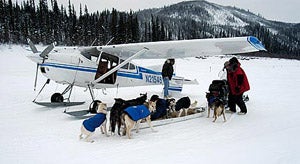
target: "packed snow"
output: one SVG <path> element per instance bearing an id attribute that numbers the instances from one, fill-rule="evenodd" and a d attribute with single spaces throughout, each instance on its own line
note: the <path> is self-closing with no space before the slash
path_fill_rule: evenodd
<path id="1" fill-rule="evenodd" d="M 85 88 L 74 88 L 71 100 L 76 101 L 87 101 L 84 105 L 73 107 L 67 107 L 49 108 L 37 105 L 32 102 L 39 90 L 33 92 L 36 65 L 25 56 L 29 52 L 25 46 L 7 45 L 0 45 L 0 71 L 1 79 L 0 118 L 1 122 L 0 127 L 0 163 L 87 163 L 232 163 L 252 164 L 257 163 L 300 163 L 299 153 L 300 121 L 300 114 L 298 97 L 300 89 L 300 62 L 296 60 L 275 59 L 267 58 L 246 58 L 250 60 L 239 60 L 248 77 L 252 89 L 246 93 L 251 101 L 247 102 L 248 111 L 247 115 L 226 114 L 227 122 L 220 118 L 213 124 L 212 118 L 207 118 L 206 112 L 199 118 L 162 126 L 154 127 L 157 132 L 152 132 L 149 128 L 143 129 L 138 133 L 132 132 L 133 139 L 129 139 L 125 136 L 116 135 L 107 137 L 97 130 L 93 137 L 94 143 L 79 141 L 80 127 L 83 121 L 63 113 L 65 110 L 69 111 L 77 109 L 87 109 L 91 100 L 89 93 Z M 176 75 L 191 79 L 197 79 L 200 85 L 185 85 L 181 94 L 177 94 L 176 97 L 189 96 L 192 100 L 197 100 L 201 106 L 206 104 L 205 94 L 211 81 L 219 78 L 223 64 L 230 56 L 223 57 L 216 56 L 205 59 L 188 58 L 176 60 Z M 148 92 L 149 97 L 153 94 L 162 95 L 162 86 L 143 86 L 145 87 L 121 88 L 116 88 L 104 90 L 95 90 L 97 98 L 111 106 L 116 96 L 126 99 L 136 98 L 140 93 Z M 49 101 L 51 95 L 55 92 L 62 92 L 65 86 L 59 85 L 52 81 L 37 99 L 37 101 Z M 141 63 L 145 66 L 149 66 L 164 62 L 164 60 L 139 60 L 135 63 Z M 38 90 L 42 87 L 46 79 L 39 73 L 38 84 Z"/>

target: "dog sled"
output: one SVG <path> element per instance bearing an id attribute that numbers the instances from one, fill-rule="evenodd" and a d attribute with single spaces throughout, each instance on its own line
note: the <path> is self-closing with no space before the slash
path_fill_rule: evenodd
<path id="1" fill-rule="evenodd" d="M 201 117 L 202 116 L 204 111 L 205 113 L 206 107 L 202 106 L 198 106 L 196 107 L 192 107 L 188 109 L 194 111 L 191 115 L 191 113 L 185 114 L 181 113 L 183 114 L 181 116 L 171 117 L 169 116 L 165 118 L 154 120 L 152 121 L 152 125 L 155 126 L 160 126 L 175 123 L 184 121 Z M 97 113 L 91 113 L 91 107 L 93 110 L 93 104 L 91 104 L 89 109 L 87 110 L 80 110 L 68 111 L 66 110 L 63 112 L 75 118 L 80 119 L 85 119 L 93 116 Z M 149 128 L 146 123 L 141 123 L 140 126 L 141 129 L 145 128 Z M 108 106 L 107 111 L 111 112 L 111 108 L 113 107 L 109 107 Z M 108 116 L 110 115 L 109 113 Z M 108 120 L 110 119 L 109 117 Z"/>
<path id="2" fill-rule="evenodd" d="M 161 119 L 155 120 L 152 121 L 152 126 L 154 127 L 166 125 L 176 123 L 185 121 L 202 117 L 203 116 L 203 112 L 205 112 L 206 108 L 207 107 L 194 107 L 189 109 L 196 111 L 194 112 L 196 113 L 183 116 L 177 117 L 173 117 Z M 146 122 L 142 122 L 139 128 L 142 129 L 149 128 L 149 127 Z"/>

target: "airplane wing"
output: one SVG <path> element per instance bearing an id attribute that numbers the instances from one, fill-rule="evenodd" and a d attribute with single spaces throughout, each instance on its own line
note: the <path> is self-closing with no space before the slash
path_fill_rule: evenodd
<path id="1" fill-rule="evenodd" d="M 167 58 L 179 58 L 201 56 L 206 56 L 244 53 L 260 51 L 267 51 L 262 44 L 257 38 L 252 36 L 247 37 L 220 38 L 206 39 L 180 40 L 174 41 L 165 41 L 153 42 L 135 43 L 115 45 L 99 46 L 98 45 L 97 50 L 105 52 L 111 54 L 116 55 L 123 59 L 129 58 L 129 57 L 146 47 L 146 48 L 150 50 L 136 58 L 146 58 L 150 59 Z"/>

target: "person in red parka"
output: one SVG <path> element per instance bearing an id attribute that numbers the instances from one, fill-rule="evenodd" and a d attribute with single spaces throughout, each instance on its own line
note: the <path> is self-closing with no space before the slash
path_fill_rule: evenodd
<path id="1" fill-rule="evenodd" d="M 227 79 L 229 87 L 230 92 L 229 93 L 228 102 L 229 112 L 231 112 L 235 113 L 236 111 L 236 106 L 237 104 L 240 109 L 240 112 L 237 114 L 246 114 L 247 112 L 247 108 L 244 101 L 243 100 L 243 93 L 251 89 L 246 75 L 244 71 L 240 66 L 241 65 L 236 57 L 234 57 L 229 60 L 229 64 L 226 66 L 227 74 Z"/>

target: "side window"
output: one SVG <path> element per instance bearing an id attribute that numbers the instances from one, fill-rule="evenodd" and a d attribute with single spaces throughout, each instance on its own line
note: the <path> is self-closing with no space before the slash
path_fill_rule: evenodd
<path id="1" fill-rule="evenodd" d="M 130 65 L 129 66 L 129 70 L 135 70 L 135 65 L 131 63 L 129 63 Z"/>
<path id="2" fill-rule="evenodd" d="M 122 69 L 131 70 L 135 70 L 136 68 L 136 66 L 135 65 L 131 63 L 128 63 L 121 67 Z M 125 60 L 121 59 L 120 63 L 125 62 L 123 61 Z"/>

